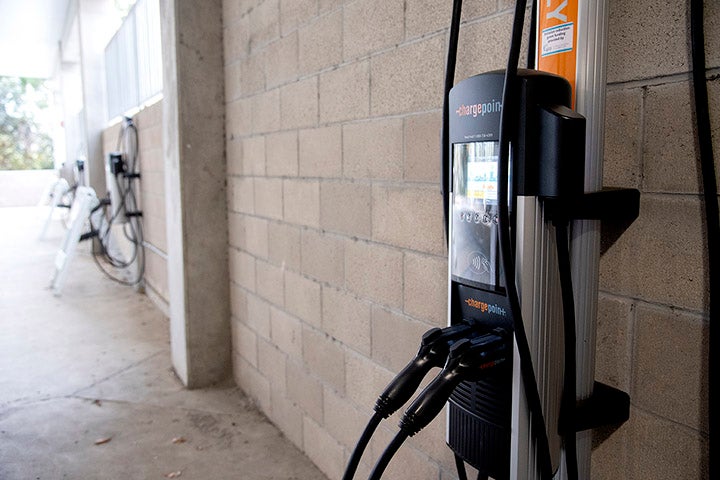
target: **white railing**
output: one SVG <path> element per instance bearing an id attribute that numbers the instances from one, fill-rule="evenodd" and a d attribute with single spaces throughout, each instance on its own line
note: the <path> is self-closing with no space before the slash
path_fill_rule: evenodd
<path id="1" fill-rule="evenodd" d="M 105 50 L 105 69 L 106 75 L 108 120 L 118 117 L 139 106 L 152 97 L 162 92 L 162 59 L 159 0 L 138 0 L 129 13 L 118 31 L 111 40 Z"/>

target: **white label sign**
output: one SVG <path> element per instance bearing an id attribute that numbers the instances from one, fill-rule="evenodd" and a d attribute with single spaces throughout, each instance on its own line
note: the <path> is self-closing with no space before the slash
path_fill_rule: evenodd
<path id="1" fill-rule="evenodd" d="M 573 50 L 574 24 L 571 22 L 565 24 L 559 25 L 545 29 L 542 32 L 541 56 L 547 56 L 569 51 Z"/>

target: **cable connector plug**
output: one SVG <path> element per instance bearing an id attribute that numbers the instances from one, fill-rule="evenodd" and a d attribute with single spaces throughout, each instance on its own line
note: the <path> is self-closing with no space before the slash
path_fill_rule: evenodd
<path id="1" fill-rule="evenodd" d="M 471 338 L 477 334 L 473 328 L 466 324 L 459 324 L 441 329 L 436 327 L 428 331 L 423 335 L 419 349 L 416 355 L 394 378 L 378 398 L 374 410 L 383 418 L 387 418 L 404 405 L 416 391 L 426 374 L 434 367 L 442 367 L 446 361 L 452 345 L 459 340 L 465 338 Z"/>
<path id="2" fill-rule="evenodd" d="M 464 381 L 478 380 L 487 375 L 498 366 L 506 362 L 512 352 L 510 337 L 507 332 L 498 328 L 489 333 L 473 339 L 463 339 L 454 343 L 450 349 L 446 364 L 434 380 L 424 389 L 407 409 L 400 422 L 400 429 L 411 437 L 429 424 L 440 412 L 457 386 Z"/>

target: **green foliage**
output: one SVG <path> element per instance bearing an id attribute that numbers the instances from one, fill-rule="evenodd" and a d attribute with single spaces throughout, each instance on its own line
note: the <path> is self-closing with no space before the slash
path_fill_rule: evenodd
<path id="1" fill-rule="evenodd" d="M 48 95 L 41 79 L 34 79 L 11 77 L 0 77 L 0 170 L 43 169 L 53 168 L 53 143 L 50 136 L 39 123 L 37 117 L 39 112 L 48 108 L 49 104 Z"/>

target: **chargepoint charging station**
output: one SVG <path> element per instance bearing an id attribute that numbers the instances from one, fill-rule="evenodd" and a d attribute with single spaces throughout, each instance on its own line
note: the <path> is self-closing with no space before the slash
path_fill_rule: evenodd
<path id="1" fill-rule="evenodd" d="M 377 398 L 374 413 L 350 457 L 343 480 L 353 479 L 362 455 L 378 425 L 409 401 L 434 366 L 442 369 L 405 409 L 396 435 L 374 464 L 368 480 L 378 480 L 403 442 L 444 411 L 447 416 L 446 444 L 454 452 L 459 480 L 467 480 L 466 463 L 478 470 L 478 480 L 590 479 L 591 429 L 621 423 L 629 418 L 629 397 L 626 393 L 594 381 L 595 330 L 601 222 L 609 242 L 617 238 L 639 215 L 638 190 L 601 188 L 607 16 L 606 0 L 545 0 L 534 4 L 527 69 L 518 69 L 526 1 L 517 0 L 507 69 L 483 73 L 455 83 L 454 78 L 462 0 L 454 0 L 446 69 L 441 147 L 443 200 L 448 248 L 448 327 L 426 331 L 416 355 Z"/>

